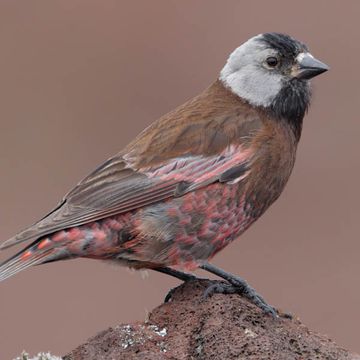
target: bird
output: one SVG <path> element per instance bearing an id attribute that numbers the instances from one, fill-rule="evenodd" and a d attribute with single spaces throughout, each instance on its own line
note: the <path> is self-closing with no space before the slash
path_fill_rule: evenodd
<path id="1" fill-rule="evenodd" d="M 236 239 L 258 219 L 281 194 L 293 169 L 303 121 L 311 100 L 310 79 L 329 70 L 328 66 L 314 57 L 305 44 L 286 34 L 271 32 L 254 36 L 239 46 L 231 53 L 216 80 L 202 92 L 152 123 L 121 151 L 103 163 L 68 192 L 54 209 L 37 222 L 3 243 L 1 250 L 27 241 L 27 246 L 0 265 L 0 282 L 31 266 L 69 259 L 82 258 L 103 260 L 136 269 L 150 269 L 170 275 L 184 281 L 196 278 L 192 271 L 201 268 L 224 279 L 209 286 L 205 294 L 224 293 L 237 293 L 243 295 L 265 312 L 277 316 L 277 310 L 266 302 L 245 280 L 210 263 L 215 254 Z"/>

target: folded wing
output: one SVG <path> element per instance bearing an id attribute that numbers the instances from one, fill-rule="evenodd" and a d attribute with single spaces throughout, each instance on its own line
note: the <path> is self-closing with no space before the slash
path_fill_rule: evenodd
<path id="1" fill-rule="evenodd" d="M 110 159 L 81 182 L 72 190 L 65 197 L 58 207 L 37 223 L 2 244 L 1 250 L 28 240 L 38 238 L 62 229 L 77 226 L 111 216 L 127 212 L 173 197 L 181 196 L 188 192 L 218 181 L 228 181 L 227 174 L 234 173 L 238 179 L 247 175 L 250 150 L 241 150 L 241 146 L 229 146 L 221 154 L 209 156 L 187 156 L 171 159 L 160 166 L 134 170 L 124 156 L 119 155 Z"/>

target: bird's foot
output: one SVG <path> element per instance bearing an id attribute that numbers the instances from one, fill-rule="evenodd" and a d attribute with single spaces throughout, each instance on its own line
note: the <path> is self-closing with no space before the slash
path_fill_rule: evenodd
<path id="1" fill-rule="evenodd" d="M 270 305 L 251 287 L 243 280 L 235 284 L 223 282 L 217 282 L 210 285 L 205 291 L 203 295 L 205 299 L 215 294 L 238 294 L 243 296 L 249 300 L 257 306 L 267 314 L 269 314 L 275 318 L 279 317 L 276 309 Z"/>
<path id="2" fill-rule="evenodd" d="M 175 291 L 177 287 L 175 287 L 169 290 L 164 299 L 164 303 L 166 303 L 170 302 Z"/>
<path id="3" fill-rule="evenodd" d="M 216 293 L 227 294 L 238 294 L 243 296 L 266 313 L 269 314 L 275 318 L 280 316 L 286 318 L 293 318 L 290 314 L 281 313 L 269 304 L 243 279 L 227 272 L 208 263 L 204 263 L 201 267 L 203 269 L 217 275 L 226 280 L 226 282 L 220 281 L 211 284 L 204 292 L 203 298 L 209 297 Z M 160 267 L 152 269 L 154 270 L 174 277 L 185 282 L 201 279 L 193 275 L 167 267 Z M 171 301 L 173 294 L 177 288 L 175 287 L 168 292 L 164 300 L 165 303 Z"/>
<path id="4" fill-rule="evenodd" d="M 209 263 L 204 263 L 201 268 L 214 274 L 222 278 L 228 282 L 219 282 L 210 286 L 205 292 L 204 296 L 210 296 L 215 293 L 233 294 L 236 293 L 242 295 L 265 312 L 265 313 L 269 314 L 275 318 L 279 317 L 279 312 L 265 301 L 262 296 L 257 293 L 254 288 L 253 288 L 242 278 L 227 272 Z"/>

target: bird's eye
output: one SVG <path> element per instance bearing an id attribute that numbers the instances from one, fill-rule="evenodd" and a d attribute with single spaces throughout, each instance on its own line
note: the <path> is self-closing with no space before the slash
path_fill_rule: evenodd
<path id="1" fill-rule="evenodd" d="M 266 60 L 267 65 L 270 67 L 276 67 L 278 65 L 279 61 L 276 57 L 272 56 L 270 58 L 269 56 Z"/>

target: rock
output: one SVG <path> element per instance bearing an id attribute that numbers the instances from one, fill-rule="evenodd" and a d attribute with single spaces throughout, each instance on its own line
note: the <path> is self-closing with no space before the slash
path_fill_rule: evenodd
<path id="1" fill-rule="evenodd" d="M 137 359 L 148 360 L 186 360 L 197 359 L 201 360 L 248 359 L 304 360 L 308 359 L 345 360 L 356 359 L 360 360 L 360 356 L 348 352 L 329 339 L 310 330 L 297 319 L 282 317 L 276 319 L 264 313 L 239 295 L 227 295 L 217 294 L 206 300 L 202 300 L 202 294 L 211 281 L 207 280 L 197 280 L 183 284 L 175 289 L 170 302 L 161 305 L 153 310 L 147 322 L 121 325 L 104 330 L 62 358 L 66 360 L 133 360 Z"/>

